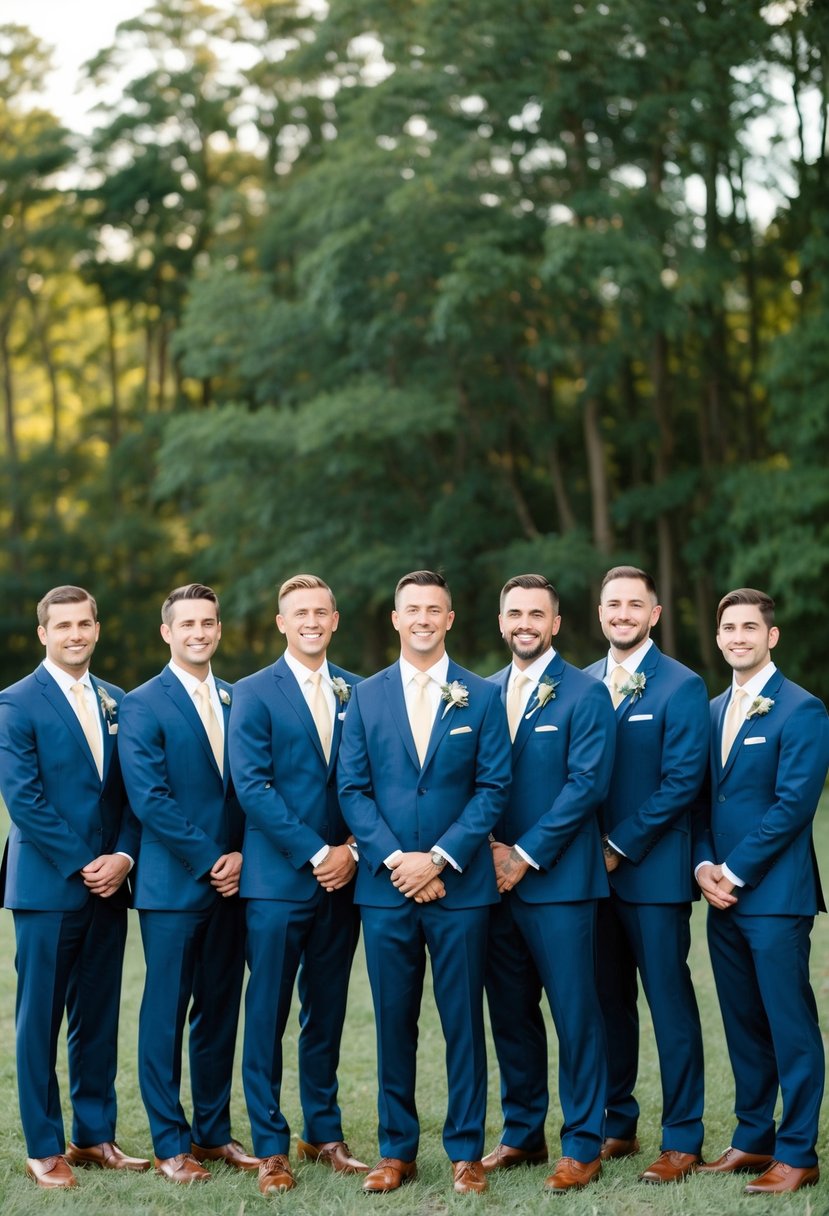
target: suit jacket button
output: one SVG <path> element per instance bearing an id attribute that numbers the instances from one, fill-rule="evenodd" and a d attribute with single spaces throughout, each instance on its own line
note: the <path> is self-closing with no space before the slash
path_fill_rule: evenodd
<path id="1" fill-rule="evenodd" d="M 421 795 L 425 795 L 427 792 L 426 788 L 422 787 L 418 789 L 418 794 Z"/>
<path id="2" fill-rule="evenodd" d="M 723 803 L 726 801 L 726 797 L 724 795 L 720 794 L 718 797 L 718 801 L 719 803 Z"/>

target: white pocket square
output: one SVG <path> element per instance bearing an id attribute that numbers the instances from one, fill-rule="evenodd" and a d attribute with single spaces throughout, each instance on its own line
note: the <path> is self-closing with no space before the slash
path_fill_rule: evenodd
<path id="1" fill-rule="evenodd" d="M 450 730 L 449 735 L 456 735 L 464 733 L 472 733 L 472 728 L 467 725 Z"/>
<path id="2" fill-rule="evenodd" d="M 344 720 L 346 715 L 346 711 L 340 711 L 342 712 L 338 712 L 337 717 L 340 721 Z"/>
<path id="3" fill-rule="evenodd" d="M 634 714 L 629 716 L 628 720 L 629 722 L 642 721 L 653 720 L 653 714 Z"/>
<path id="4" fill-rule="evenodd" d="M 766 744 L 766 737 L 746 737 L 743 742 L 745 746 L 761 744 Z"/>
<path id="5" fill-rule="evenodd" d="M 118 723 L 108 723 L 108 732 L 110 735 L 114 735 L 118 733 Z"/>
<path id="6" fill-rule="evenodd" d="M 534 729 L 536 733 L 558 731 L 559 728 L 556 725 L 547 724 L 536 726 Z"/>

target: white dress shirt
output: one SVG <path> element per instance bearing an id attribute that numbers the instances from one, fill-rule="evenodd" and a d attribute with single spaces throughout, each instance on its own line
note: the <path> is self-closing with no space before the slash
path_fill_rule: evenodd
<path id="1" fill-rule="evenodd" d="M 224 715 L 221 702 L 212 669 L 209 669 L 204 681 L 188 672 L 177 664 L 171 659 L 168 664 L 169 669 L 179 680 L 198 711 L 198 707 L 195 698 L 195 690 L 203 682 L 207 684 L 211 703 L 222 735 L 224 735 Z"/>
<path id="2" fill-rule="evenodd" d="M 311 697 L 315 695 L 315 685 L 312 678 L 318 671 L 321 677 L 320 687 L 326 699 L 331 716 L 332 726 L 332 736 L 338 710 L 338 702 L 334 693 L 327 658 L 324 658 L 321 666 L 314 671 L 286 650 L 283 656 L 286 664 L 298 682 L 301 691 L 310 710 Z M 327 856 L 331 847 L 326 844 L 308 860 L 313 867 L 318 866 Z"/>

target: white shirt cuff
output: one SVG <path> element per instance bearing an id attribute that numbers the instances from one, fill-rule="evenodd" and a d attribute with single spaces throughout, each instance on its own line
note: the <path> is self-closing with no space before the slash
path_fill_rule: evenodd
<path id="1" fill-rule="evenodd" d="M 117 851 L 116 855 L 124 857 L 130 862 L 128 873 L 130 873 L 134 867 L 135 863 L 133 858 L 125 852 L 121 851 Z"/>
<path id="2" fill-rule="evenodd" d="M 315 853 L 310 859 L 310 863 L 314 868 L 322 863 L 322 862 L 327 856 L 330 851 L 330 846 L 326 843 L 322 848 Z"/>
<path id="3" fill-rule="evenodd" d="M 745 886 L 745 882 L 733 873 L 724 862 L 722 865 L 722 873 L 725 878 L 736 887 L 740 888 Z"/>
<path id="4" fill-rule="evenodd" d="M 608 835 L 607 842 L 614 850 L 617 853 L 622 857 L 627 858 L 627 855 L 620 849 L 618 847 Z"/>
<path id="5" fill-rule="evenodd" d="M 391 870 L 391 863 L 402 855 L 402 850 L 398 848 L 395 850 L 384 859 L 384 865 Z"/>
<path id="6" fill-rule="evenodd" d="M 531 867 L 537 871 L 540 870 L 539 864 L 524 850 L 516 844 L 514 847 L 516 851 Z"/>

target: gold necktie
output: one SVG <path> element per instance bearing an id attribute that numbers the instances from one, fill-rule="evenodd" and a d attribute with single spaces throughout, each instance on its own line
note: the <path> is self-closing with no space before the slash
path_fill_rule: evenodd
<path id="1" fill-rule="evenodd" d="M 415 675 L 414 680 L 416 689 L 410 705 L 410 724 L 419 760 L 422 767 L 426 755 L 433 724 L 434 713 L 431 700 L 427 692 L 427 688 L 431 682 L 431 677 L 426 673 L 420 672 Z"/>
<path id="2" fill-rule="evenodd" d="M 516 674 L 508 690 L 507 703 L 507 715 L 511 739 L 514 741 L 521 719 L 524 703 L 523 691 L 530 680 L 524 673 Z"/>
<path id="3" fill-rule="evenodd" d="M 741 689 L 737 689 L 733 695 L 724 720 L 722 734 L 721 761 L 724 767 L 739 730 L 745 719 L 743 708 L 743 701 L 747 694 Z"/>
<path id="4" fill-rule="evenodd" d="M 610 677 L 610 691 L 614 710 L 618 708 L 625 696 L 621 691 L 621 687 L 627 682 L 629 674 L 622 665 L 617 665 L 613 670 Z"/>
<path id="5" fill-rule="evenodd" d="M 314 672 L 307 679 L 312 684 L 313 688 L 309 701 L 309 705 L 319 736 L 326 762 L 330 759 L 332 736 L 332 721 L 329 705 L 321 684 L 322 677 L 321 672 Z"/>
<path id="6" fill-rule="evenodd" d="M 85 693 L 84 683 L 78 682 L 72 685 L 70 689 L 75 698 L 79 721 L 93 757 L 100 779 L 103 775 L 103 752 L 101 731 L 92 714 Z"/>
<path id="7" fill-rule="evenodd" d="M 203 724 L 220 773 L 223 773 L 224 737 L 213 707 L 209 689 L 207 683 L 203 682 L 197 685 L 194 694 L 197 711 Z"/>

